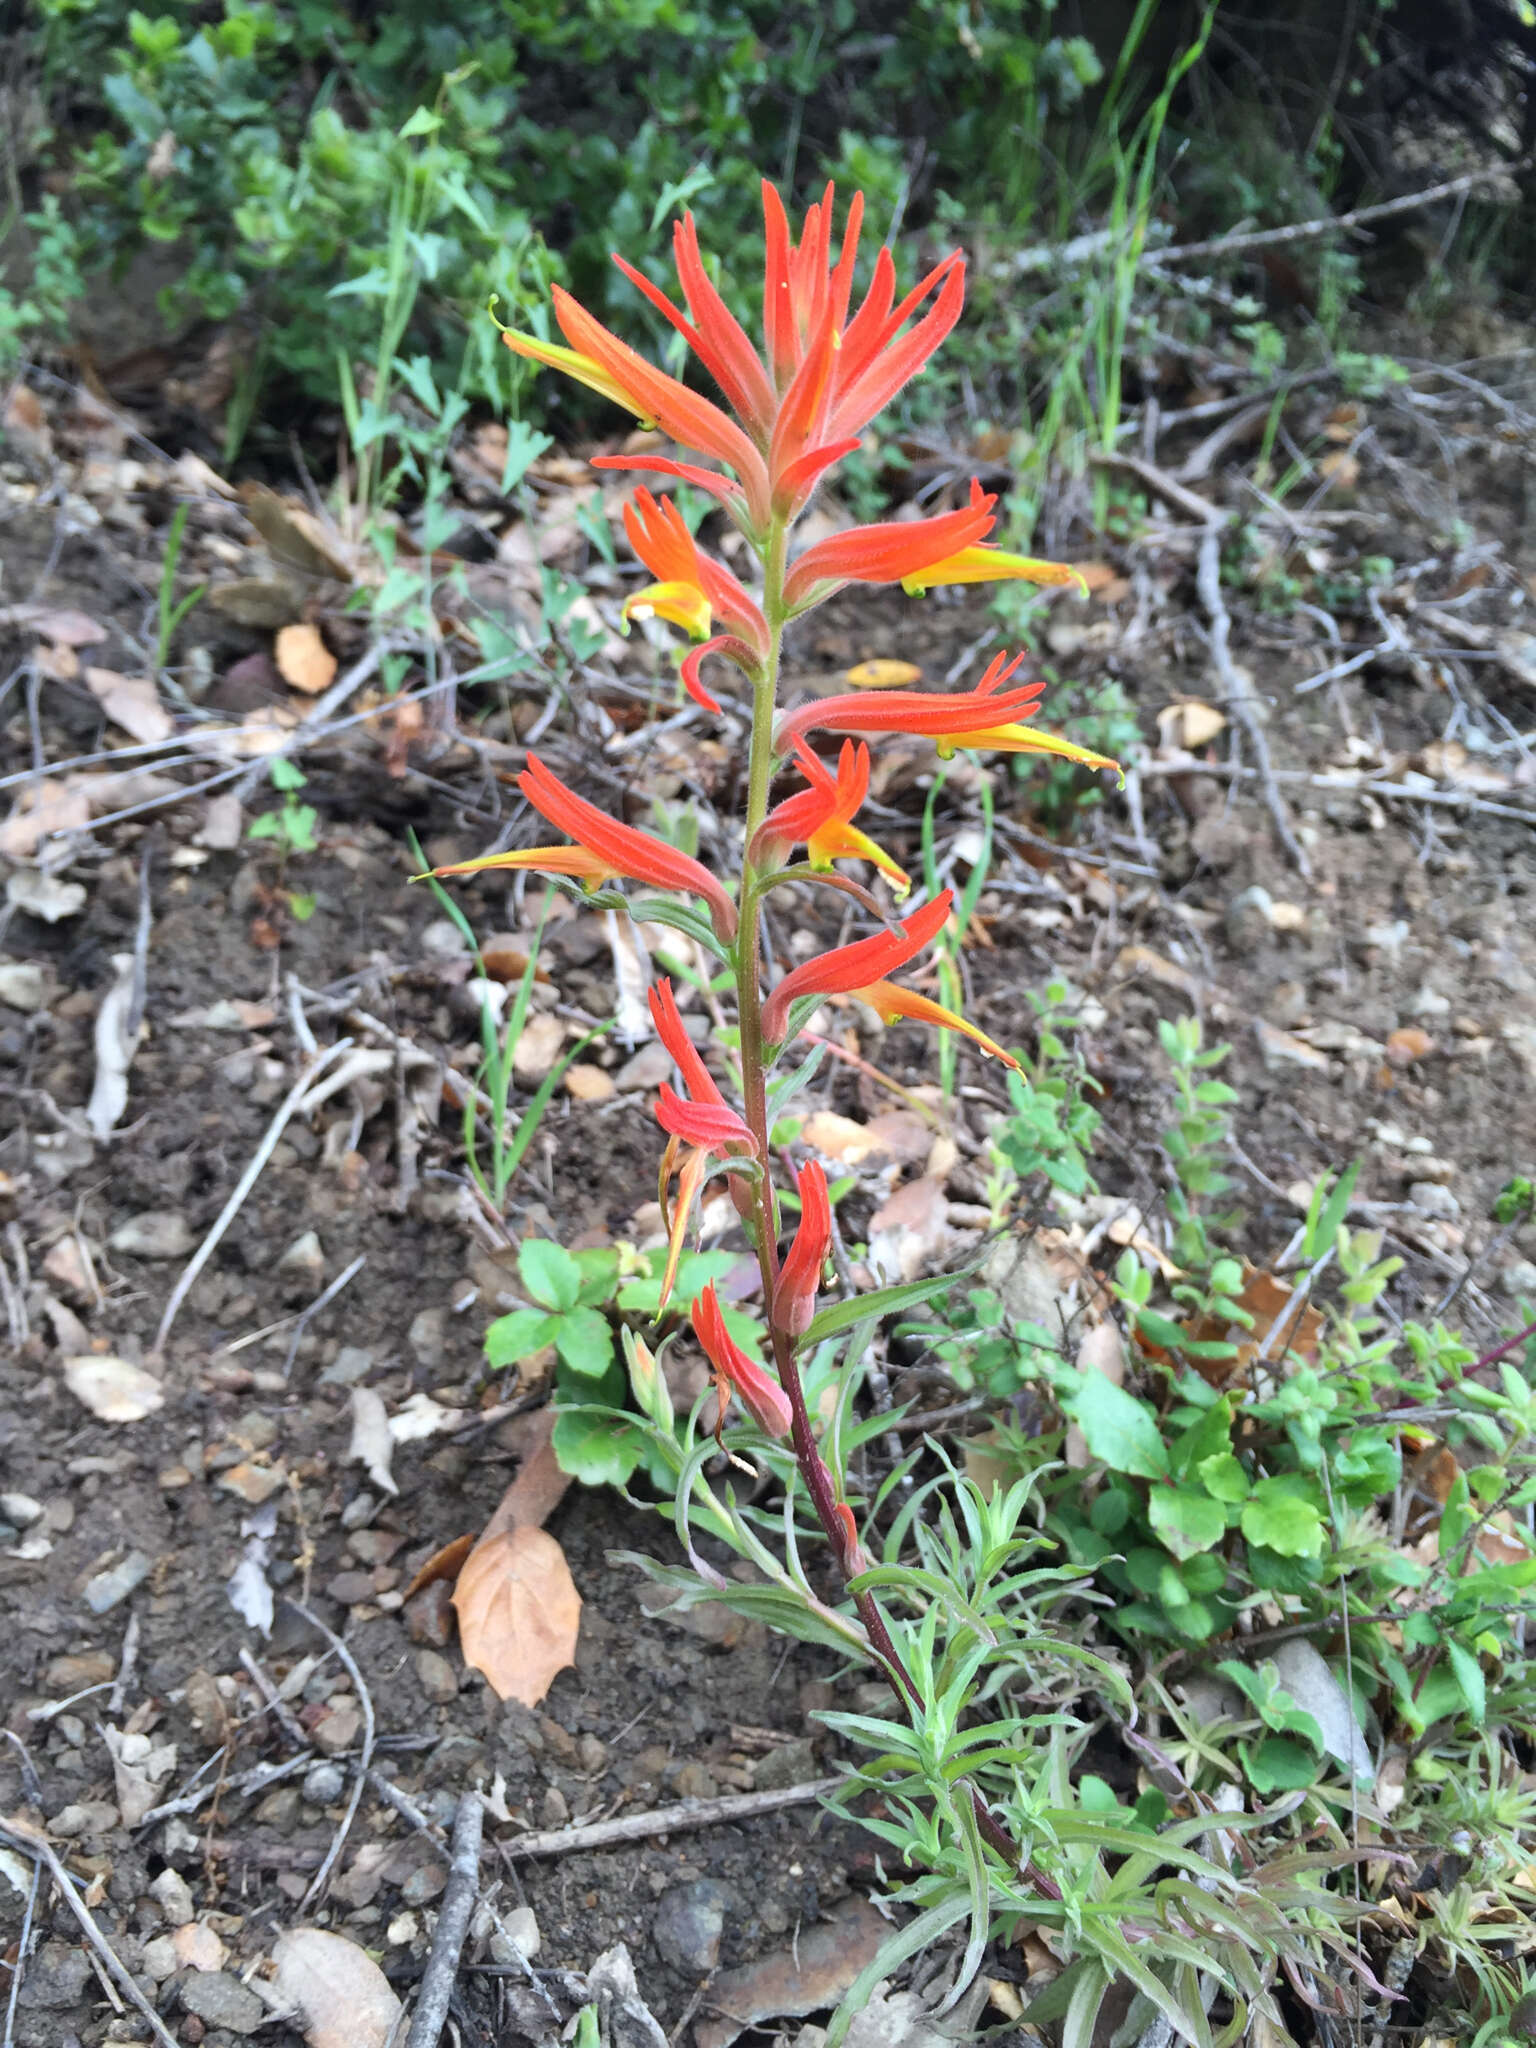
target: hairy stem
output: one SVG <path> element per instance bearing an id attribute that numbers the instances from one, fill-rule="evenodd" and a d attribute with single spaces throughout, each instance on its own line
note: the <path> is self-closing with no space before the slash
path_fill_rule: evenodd
<path id="1" fill-rule="evenodd" d="M 755 1236 L 765 1300 L 771 1307 L 779 1269 L 777 1208 L 771 1176 L 762 1013 L 761 880 L 753 864 L 752 847 L 767 813 L 773 768 L 773 732 L 785 615 L 783 584 L 786 556 L 786 529 L 775 521 L 765 550 L 763 610 L 769 625 L 770 653 L 755 684 L 749 760 L 745 858 L 743 867 L 737 952 L 737 990 L 745 1121 L 754 1136 L 763 1170 L 755 1183 Z M 816 1448 L 793 1342 L 782 1330 L 771 1328 L 775 1366 L 792 1411 L 791 1439 L 796 1462 L 834 1559 L 842 1572 L 847 1535 L 838 1517 L 834 1478 Z M 926 1703 L 896 1648 L 887 1623 L 873 1595 L 866 1590 L 850 1594 L 871 1647 L 903 1705 L 920 1714 Z M 1025 1860 L 1017 1844 L 989 1810 L 978 1788 L 968 1787 L 981 1835 L 1013 1870 L 1023 1869 L 1047 1894 L 1057 1894 L 1054 1884 Z"/>

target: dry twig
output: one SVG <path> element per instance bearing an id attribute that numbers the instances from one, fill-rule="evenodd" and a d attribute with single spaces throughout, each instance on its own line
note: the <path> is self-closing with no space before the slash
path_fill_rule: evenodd
<path id="1" fill-rule="evenodd" d="M 479 1861 L 485 1808 L 480 1793 L 471 1787 L 460 1795 L 453 1828 L 449 1873 L 405 2048 L 435 2048 L 443 2031 L 465 1941 L 479 1889 Z"/>
<path id="2" fill-rule="evenodd" d="M 223 1209 L 181 1275 L 166 1306 L 152 1346 L 155 1355 L 161 1354 L 173 1323 L 201 1271 L 249 1195 L 293 1114 L 298 1110 L 319 1074 L 353 1044 L 350 1038 L 340 1039 L 308 1064 L 281 1103 Z"/>
<path id="3" fill-rule="evenodd" d="M 298 1909 L 301 1916 L 312 1908 L 323 1895 L 359 1808 L 373 1754 L 376 1724 L 371 1696 L 355 1660 L 341 1639 L 307 1607 L 291 1599 L 286 1603 L 326 1640 L 353 1681 L 363 1716 L 363 1738 L 349 1801 L 323 1860 L 301 1901 Z"/>
<path id="4" fill-rule="evenodd" d="M 641 1813 L 555 1830 L 526 1834 L 501 1845 L 512 1858 L 557 1856 L 732 1822 L 822 1798 L 843 1783 L 843 1779 L 831 1777 L 796 1786 L 682 1802 Z"/>
<path id="5" fill-rule="evenodd" d="M 168 2030 L 94 1920 L 79 1891 L 44 1833 L 17 1816 L 0 1818 L 0 1834 L 46 1865 L 53 1883 L 81 1929 L 94 1956 L 150 2026 L 163 2048 L 181 2048 L 174 2035 Z"/>

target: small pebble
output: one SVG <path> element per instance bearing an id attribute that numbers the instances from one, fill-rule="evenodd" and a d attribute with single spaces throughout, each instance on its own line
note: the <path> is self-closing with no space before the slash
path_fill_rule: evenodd
<path id="1" fill-rule="evenodd" d="M 241 2035 L 251 2035 L 268 2020 L 268 2011 L 264 2001 L 255 1993 L 226 1972 L 194 1973 L 180 1983 L 179 1994 L 183 2007 L 209 2026 L 222 2027 Z"/>
<path id="2" fill-rule="evenodd" d="M 1454 1194 L 1447 1188 L 1434 1181 L 1416 1180 L 1408 1186 L 1408 1196 L 1410 1203 L 1420 1214 L 1442 1220 L 1453 1220 L 1460 1215 L 1460 1205 Z"/>
<path id="3" fill-rule="evenodd" d="M 1522 1259 L 1513 1262 L 1504 1268 L 1500 1275 L 1499 1283 L 1503 1292 L 1512 1298 L 1536 1299 L 1536 1263 Z"/>
<path id="4" fill-rule="evenodd" d="M 152 1569 L 152 1560 L 143 1552 L 134 1550 L 115 1567 L 97 1574 L 88 1581 L 84 1589 L 85 1604 L 96 1614 L 106 1613 L 126 1599 L 149 1575 Z"/>
<path id="5" fill-rule="evenodd" d="M 110 1249 L 118 1253 L 150 1259 L 173 1259 L 183 1257 L 193 1249 L 196 1242 L 183 1215 L 175 1211 L 144 1211 L 128 1220 L 111 1233 L 108 1242 Z"/>
<path id="6" fill-rule="evenodd" d="M 429 1700 L 439 1704 L 446 1704 L 456 1698 L 458 1693 L 458 1676 L 447 1659 L 434 1649 L 421 1648 L 415 1654 L 415 1666 L 418 1679 Z"/>
<path id="7" fill-rule="evenodd" d="M 314 1729 L 312 1737 L 315 1746 L 326 1754 L 334 1756 L 351 1749 L 356 1743 L 361 1732 L 362 1718 L 360 1708 L 345 1707 L 327 1715 Z"/>
<path id="8" fill-rule="evenodd" d="M 438 1649 L 445 1648 L 452 1639 L 454 1620 L 451 1588 L 445 1580 L 437 1580 L 425 1587 L 407 1602 L 404 1609 L 407 1633 L 412 1641 Z"/>
<path id="9" fill-rule="evenodd" d="M 447 1313 L 445 1308 L 435 1307 L 422 1310 L 412 1320 L 407 1333 L 407 1340 L 419 1364 L 429 1370 L 441 1364 L 445 1352 Z"/>
<path id="10" fill-rule="evenodd" d="M 703 1976 L 717 1967 L 726 1913 L 737 1903 L 733 1889 L 715 1880 L 704 1879 L 670 1888 L 660 1899 L 652 1925 L 652 1939 L 664 1962 L 687 1977 Z"/>
<path id="11" fill-rule="evenodd" d="M 541 1952 L 542 1938 L 534 1910 L 523 1904 L 500 1915 L 500 1923 L 491 1934 L 489 1945 L 493 1960 L 504 1966 L 515 1963 L 519 1960 L 532 1961 Z"/>
<path id="12" fill-rule="evenodd" d="M 331 1805 L 341 1798 L 346 1782 L 346 1771 L 338 1764 L 329 1760 L 313 1765 L 303 1778 L 303 1798 L 310 1803 L 322 1807 Z"/>
<path id="13" fill-rule="evenodd" d="M 195 1915 L 190 1889 L 186 1881 L 174 1867 L 167 1867 L 150 1883 L 149 1890 L 168 1923 L 173 1927 L 189 1924 Z"/>

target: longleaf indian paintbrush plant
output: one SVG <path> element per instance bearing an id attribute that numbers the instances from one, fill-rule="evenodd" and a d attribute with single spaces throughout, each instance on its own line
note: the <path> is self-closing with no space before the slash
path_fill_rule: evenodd
<path id="1" fill-rule="evenodd" d="M 719 405 L 647 362 L 557 286 L 553 308 L 564 344 L 504 329 L 506 346 L 595 390 L 713 466 L 645 452 L 598 457 L 599 465 L 684 481 L 711 495 L 744 538 L 761 571 L 755 594 L 693 538 L 673 503 L 638 486 L 623 518 L 632 547 L 655 580 L 627 599 L 624 619 L 662 618 L 693 636 L 681 675 L 692 698 L 712 714 L 721 708 L 702 667 L 736 673 L 751 716 L 740 864 L 729 878 L 584 801 L 531 754 L 519 784 L 531 807 L 575 843 L 510 851 L 435 872 L 461 874 L 508 867 L 570 878 L 591 889 L 622 877 L 694 900 L 708 914 L 687 925 L 734 977 L 741 1106 L 731 1106 L 687 1034 L 668 981 L 651 990 L 651 1020 L 677 1066 L 680 1086 L 662 1085 L 655 1112 L 666 1139 L 659 1186 L 670 1239 L 663 1300 L 672 1286 L 693 1208 L 707 1180 L 722 1174 L 757 1256 L 766 1318 L 761 1365 L 731 1328 L 711 1286 L 692 1301 L 692 1325 L 713 1370 L 719 1417 L 734 1399 L 767 1439 L 786 1444 L 851 1598 L 863 1643 L 913 1713 L 924 1703 L 868 1582 L 870 1571 L 837 1453 L 825 1458 L 804 1389 L 804 1364 L 826 1332 L 816 1307 L 832 1231 L 826 1179 L 814 1163 L 797 1172 L 798 1229 L 783 1256 L 770 1136 L 769 1079 L 824 997 L 854 994 L 888 1019 L 905 1016 L 961 1033 L 1011 1068 L 1014 1058 L 960 1015 L 890 979 L 934 942 L 951 912 L 946 890 L 890 925 L 799 964 L 764 992 L 763 899 L 785 880 L 849 887 L 832 862 L 865 861 L 903 895 L 909 878 L 852 822 L 869 784 L 868 736 L 897 732 L 931 737 L 942 755 L 983 748 L 1057 756 L 1112 770 L 1117 764 L 1033 727 L 1043 685 L 1014 682 L 1022 658 L 995 661 L 977 688 L 962 692 L 875 691 L 778 706 L 784 629 L 849 583 L 896 584 L 915 594 L 943 584 L 1010 579 L 1063 587 L 1079 580 L 1072 570 L 991 546 L 995 498 L 973 483 L 966 506 L 923 519 L 852 527 L 791 554 L 791 534 L 817 487 L 859 443 L 859 433 L 924 365 L 958 320 L 964 293 L 964 257 L 951 253 L 899 301 L 891 251 L 880 247 L 863 303 L 850 310 L 864 201 L 855 194 L 839 254 L 832 257 L 832 188 L 808 212 L 797 243 L 776 192 L 766 184 L 763 346 L 756 348 L 708 278 L 691 215 L 673 231 L 682 308 L 623 260 L 618 265 L 684 340 L 720 391 Z M 1016 1876 L 1025 1859 L 978 1791 L 969 1791 L 966 1824 Z M 774 776 L 792 764 L 807 786 L 771 808 Z M 819 732 L 842 741 L 834 769 L 808 743 Z"/>

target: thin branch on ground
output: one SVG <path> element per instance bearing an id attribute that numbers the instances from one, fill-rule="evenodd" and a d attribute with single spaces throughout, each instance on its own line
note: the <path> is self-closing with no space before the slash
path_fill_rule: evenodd
<path id="1" fill-rule="evenodd" d="M 1260 784 L 1277 835 L 1293 866 L 1305 880 L 1311 877 L 1311 865 L 1296 836 L 1276 781 L 1256 698 L 1248 682 L 1233 663 L 1229 648 L 1231 621 L 1220 588 L 1220 530 L 1212 524 L 1201 539 L 1197 569 L 1197 589 L 1209 619 L 1211 655 L 1223 696 L 1236 716 L 1255 756 Z"/>
<path id="2" fill-rule="evenodd" d="M 298 1316 L 285 1356 L 282 1372 L 285 1381 L 291 1372 L 299 1343 L 310 1321 L 334 1300 L 367 1263 L 367 1254 L 358 1254 L 322 1291 Z"/>
<path id="3" fill-rule="evenodd" d="M 553 1857 L 729 1823 L 826 1797 L 845 1781 L 833 1776 L 790 1787 L 686 1801 L 645 1812 L 556 1830 L 525 1834 L 500 1845 L 511 1858 Z"/>
<path id="4" fill-rule="evenodd" d="M 308 1064 L 281 1103 L 223 1209 L 177 1281 L 161 1319 L 152 1347 L 152 1354 L 160 1355 L 176 1318 L 196 1280 L 255 1185 L 292 1116 L 297 1111 L 318 1075 L 353 1044 L 352 1039 L 343 1037 Z"/>
<path id="5" fill-rule="evenodd" d="M 436 2048 L 444 2027 L 471 1918 L 479 1891 L 479 1865 L 485 1805 L 478 1790 L 471 1788 L 460 1794 L 452 1833 L 449 1874 L 437 1918 L 430 1954 L 421 1980 L 417 2002 L 406 2040 L 406 2048 Z"/>
<path id="6" fill-rule="evenodd" d="M 18 1816 L 0 1817 L 0 1834 L 47 1867 L 54 1885 L 77 1922 L 91 1950 L 110 1977 L 148 2023 L 163 2048 L 181 2048 L 96 1923 L 83 1898 L 45 1834 Z"/>
<path id="7" fill-rule="evenodd" d="M 1475 814 L 1507 818 L 1536 828 L 1536 809 L 1523 809 L 1461 791 L 1423 788 L 1362 776 L 1353 771 L 1317 774 L 1304 771 L 1271 769 L 1271 778 L 1275 783 L 1300 786 L 1338 794 L 1352 794 L 1466 810 Z M 1142 775 L 1159 779 L 1174 779 L 1187 775 L 1234 781 L 1255 776 L 1256 770 L 1244 766 L 1189 760 L 1172 762 L 1146 761 L 1141 764 Z"/>
<path id="8" fill-rule="evenodd" d="M 348 1803 L 325 1856 L 299 1905 L 300 1916 L 312 1909 L 324 1893 L 360 1806 L 374 1747 L 376 1724 L 371 1696 L 355 1660 L 342 1640 L 309 1609 L 297 1601 L 290 1599 L 285 1603 L 326 1640 L 353 1681 L 363 1717 L 363 1736 L 356 1773 Z"/>

